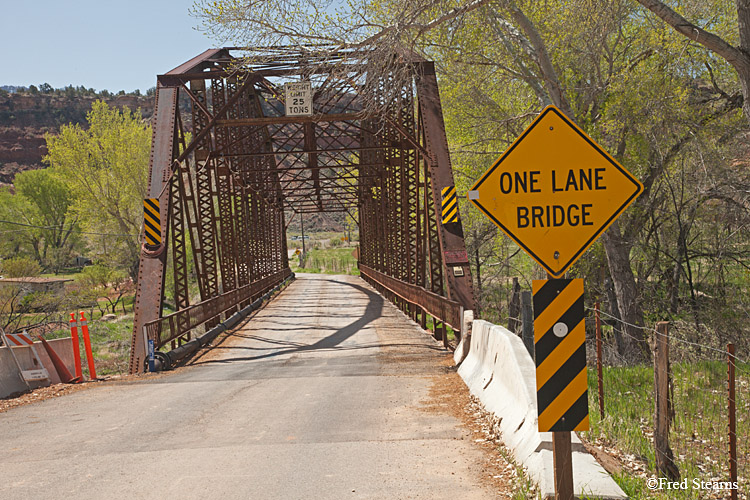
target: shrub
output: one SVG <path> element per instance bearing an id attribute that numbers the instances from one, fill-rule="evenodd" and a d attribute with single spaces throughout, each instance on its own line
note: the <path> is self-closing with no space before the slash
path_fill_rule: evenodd
<path id="1" fill-rule="evenodd" d="M 35 277 L 41 274 L 42 269 L 38 262 L 35 261 L 26 257 L 14 257 L 16 258 L 6 259 L 2 262 L 1 270 L 4 277 L 12 278 L 25 277 Z"/>

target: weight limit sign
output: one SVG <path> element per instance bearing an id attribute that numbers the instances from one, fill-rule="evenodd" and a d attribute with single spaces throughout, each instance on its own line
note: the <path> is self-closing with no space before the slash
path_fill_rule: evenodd
<path id="1" fill-rule="evenodd" d="M 538 420 L 539 432 L 560 431 L 589 431 L 589 414 L 588 410 L 583 283 L 583 279 L 551 279 L 547 280 L 534 280 L 532 284 L 533 294 Z"/>

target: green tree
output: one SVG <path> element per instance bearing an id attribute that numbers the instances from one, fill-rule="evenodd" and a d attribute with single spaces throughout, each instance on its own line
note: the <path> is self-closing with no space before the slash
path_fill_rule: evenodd
<path id="1" fill-rule="evenodd" d="M 22 172 L 16 175 L 14 182 L 18 196 L 26 200 L 30 209 L 26 220 L 38 227 L 30 228 L 29 235 L 35 256 L 40 263 L 56 272 L 69 262 L 75 248 L 80 246 L 80 230 L 77 222 L 78 216 L 70 210 L 73 203 L 73 195 L 68 185 L 51 169 L 42 169 Z"/>
<path id="2" fill-rule="evenodd" d="M 71 191 L 63 181 L 50 169 L 19 172 L 15 178 L 15 194 L 8 189 L 0 190 L 0 226 L 5 234 L 2 243 L 2 254 L 9 256 L 21 254 L 31 256 L 45 268 L 57 271 L 68 263 L 74 251 L 81 247 L 80 230 L 76 222 L 76 216 L 69 211 L 73 200 Z"/>
<path id="3" fill-rule="evenodd" d="M 91 234 L 90 245 L 95 251 L 98 260 L 110 266 L 126 269 L 135 280 L 137 274 L 140 251 L 139 237 L 142 220 L 142 201 L 147 192 L 148 170 L 151 134 L 150 127 L 144 124 L 139 113 L 112 108 L 102 101 L 96 101 L 87 115 L 88 130 L 76 124 L 63 126 L 58 136 L 46 135 L 49 154 L 46 159 L 66 182 L 76 198 L 74 210 L 82 225 Z"/>
<path id="4" fill-rule="evenodd" d="M 28 201 L 20 196 L 14 195 L 10 188 L 0 188 L 0 231 L 3 235 L 0 239 L 0 257 L 9 258 L 16 256 L 32 256 L 36 258 L 33 251 L 33 243 L 36 237 L 34 228 L 28 227 L 29 221 L 27 214 L 33 210 Z"/>
<path id="5" fill-rule="evenodd" d="M 649 353 L 644 331 L 643 290 L 650 277 L 648 268 L 641 265 L 641 244 L 649 238 L 648 228 L 663 226 L 666 220 L 677 215 L 673 208 L 664 211 L 665 177 L 680 167 L 689 155 L 704 156 L 707 150 L 690 146 L 737 134 L 738 100 L 737 84 L 725 63 L 712 59 L 704 49 L 682 54 L 682 41 L 662 26 L 654 28 L 645 18 L 637 5 L 628 1 L 596 2 L 581 0 L 563 3 L 504 2 L 455 26 L 435 31 L 424 50 L 441 65 L 443 90 L 449 135 L 463 163 L 470 164 L 480 155 L 485 157 L 485 169 L 523 129 L 541 106 L 552 103 L 563 110 L 644 182 L 646 190 L 631 209 L 612 226 L 602 239 L 606 261 L 615 288 L 619 315 L 626 322 L 620 352 L 633 360 L 643 359 Z"/>

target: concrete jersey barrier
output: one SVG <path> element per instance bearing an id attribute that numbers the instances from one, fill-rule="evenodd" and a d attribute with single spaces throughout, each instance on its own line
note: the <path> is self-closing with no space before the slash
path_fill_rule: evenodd
<path id="1" fill-rule="evenodd" d="M 481 401 L 487 410 L 495 414 L 500 420 L 499 426 L 504 443 L 512 452 L 517 463 L 526 467 L 529 475 L 538 485 L 543 498 L 554 498 L 554 474 L 552 452 L 552 433 L 538 433 L 535 376 L 536 368 L 521 339 L 503 327 L 481 320 L 475 320 L 473 324 L 469 352 L 457 371 L 469 388 L 471 393 Z M 591 498 L 624 499 L 628 497 L 608 474 L 585 449 L 575 433 L 572 433 L 574 489 L 577 496 L 586 495 Z"/>
<path id="2" fill-rule="evenodd" d="M 13 359 L 8 347 L 2 346 L 0 350 L 0 399 L 15 393 L 26 391 L 28 387 L 24 382 Z M 50 376 L 49 380 L 28 382 L 32 389 L 61 382 L 52 362 L 47 353 L 40 342 L 35 342 L 34 345 L 40 361 Z M 71 373 L 75 372 L 73 354 L 72 341 L 70 337 L 56 339 L 47 341 L 53 349 L 63 361 Z M 23 370 L 31 370 L 41 368 L 34 364 L 34 359 L 29 346 L 23 347 L 14 347 L 14 352 Z"/>

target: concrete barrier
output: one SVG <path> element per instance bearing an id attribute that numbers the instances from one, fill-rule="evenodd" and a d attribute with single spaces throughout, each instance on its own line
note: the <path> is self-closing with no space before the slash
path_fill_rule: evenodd
<path id="1" fill-rule="evenodd" d="M 471 338 L 471 334 L 474 318 L 472 310 L 462 310 L 463 312 L 462 316 L 461 337 L 459 343 L 454 352 L 454 361 L 457 366 L 465 359 L 469 352 Z"/>
<path id="2" fill-rule="evenodd" d="M 0 347 L 0 398 L 6 397 L 14 393 L 25 391 L 28 387 L 23 380 L 14 360 L 8 348 L 6 347 Z"/>
<path id="3" fill-rule="evenodd" d="M 0 398 L 19 392 L 27 391 L 28 387 L 21 376 L 8 347 L 2 346 L 0 350 Z M 41 342 L 35 342 L 34 347 L 43 367 L 48 371 L 50 377 L 49 381 L 44 380 L 28 382 L 32 389 L 61 382 L 52 362 Z M 52 347 L 72 373 L 74 372 L 72 341 L 70 337 L 47 341 Z M 13 351 L 23 370 L 31 370 L 41 368 L 35 361 L 30 346 L 25 347 L 14 347 Z"/>
<path id="4" fill-rule="evenodd" d="M 469 352 L 459 367 L 458 372 L 470 390 L 483 404 L 487 410 L 495 414 L 500 420 L 499 425 L 504 443 L 512 451 L 516 462 L 526 467 L 530 478 L 538 484 L 542 498 L 554 498 L 554 475 L 552 453 L 552 434 L 538 432 L 535 378 L 536 368 L 521 339 L 506 329 L 482 320 L 476 320 L 473 324 Z M 574 489 L 576 495 L 607 499 L 626 499 L 626 495 L 608 474 L 584 448 L 577 435 L 572 433 Z"/>

